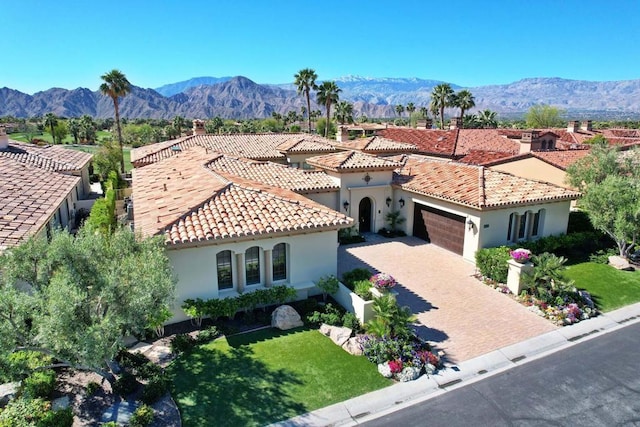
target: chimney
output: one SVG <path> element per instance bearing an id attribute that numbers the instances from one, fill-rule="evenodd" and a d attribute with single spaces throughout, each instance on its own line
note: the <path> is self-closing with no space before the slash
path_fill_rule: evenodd
<path id="1" fill-rule="evenodd" d="M 460 127 L 461 127 L 462 119 L 458 117 L 452 117 L 450 120 L 449 130 L 454 130 Z"/>
<path id="2" fill-rule="evenodd" d="M 427 129 L 426 122 L 426 120 L 424 119 L 418 119 L 416 125 L 416 129 L 423 129 L 421 130 Z"/>
<path id="3" fill-rule="evenodd" d="M 336 138 L 337 142 L 347 142 L 349 139 L 348 129 L 347 126 L 339 126 L 337 131 L 336 134 Z"/>
<path id="4" fill-rule="evenodd" d="M 530 131 L 524 131 L 520 140 L 519 153 L 520 154 L 531 152 L 532 143 L 536 142 L 539 137 L 539 131 L 532 130 Z"/>
<path id="5" fill-rule="evenodd" d="M 204 121 L 202 120 L 194 119 L 193 122 L 193 134 L 196 135 L 203 135 L 205 134 Z"/>
<path id="6" fill-rule="evenodd" d="M 7 150 L 8 148 L 8 137 L 6 132 L 6 128 L 4 125 L 0 125 L 0 150 Z"/>
<path id="7" fill-rule="evenodd" d="M 577 121 L 569 121 L 568 124 L 567 128 L 567 132 L 574 133 L 578 131 L 579 129 L 579 122 Z"/>
<path id="8" fill-rule="evenodd" d="M 581 130 L 586 131 L 592 131 L 592 120 L 586 120 L 581 122 Z"/>

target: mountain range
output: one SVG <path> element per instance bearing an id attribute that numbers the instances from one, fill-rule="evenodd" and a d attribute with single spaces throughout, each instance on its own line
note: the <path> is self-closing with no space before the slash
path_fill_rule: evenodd
<path id="1" fill-rule="evenodd" d="M 171 118 L 177 115 L 189 118 L 208 118 L 216 116 L 234 119 L 270 117 L 273 112 L 284 114 L 291 110 L 299 111 L 306 103 L 304 97 L 297 93 L 293 84 L 258 84 L 245 77 L 201 77 L 170 84 L 154 89 L 145 89 L 133 86 L 130 94 L 122 99 L 120 105 L 121 116 L 129 118 Z M 573 117 L 605 118 L 640 118 L 640 80 L 594 82 L 553 78 L 528 78 L 509 84 L 466 88 L 475 96 L 476 107 L 470 112 L 488 108 L 503 116 L 520 116 L 533 104 L 547 104 L 560 107 Z M 356 114 L 371 117 L 395 117 L 395 105 L 412 102 L 417 108 L 428 105 L 433 87 L 444 82 L 414 78 L 371 78 L 355 76 L 347 76 L 335 80 L 341 90 L 339 98 L 353 103 Z M 50 112 L 62 117 L 76 117 L 86 114 L 99 118 L 113 117 L 112 100 L 97 91 L 81 88 L 71 90 L 55 88 L 29 95 L 6 87 L 0 89 L 0 116 L 30 117 L 43 115 Z M 462 89 L 460 85 L 450 84 L 455 91 Z M 321 109 L 313 103 L 312 109 Z"/>

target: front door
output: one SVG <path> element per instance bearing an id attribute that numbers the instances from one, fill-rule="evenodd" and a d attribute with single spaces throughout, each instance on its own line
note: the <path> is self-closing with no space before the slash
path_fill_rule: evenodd
<path id="1" fill-rule="evenodd" d="M 372 207 L 371 198 L 365 197 L 360 201 L 359 208 L 359 229 L 360 233 L 369 232 L 371 231 L 371 227 Z"/>

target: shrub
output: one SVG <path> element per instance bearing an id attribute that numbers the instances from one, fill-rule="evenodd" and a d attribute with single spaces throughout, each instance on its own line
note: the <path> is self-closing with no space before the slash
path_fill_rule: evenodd
<path id="1" fill-rule="evenodd" d="M 38 427 L 72 427 L 74 420 L 74 415 L 71 408 L 66 408 L 58 410 L 46 412 L 41 420 L 37 424 Z"/>
<path id="2" fill-rule="evenodd" d="M 499 247 L 480 249 L 475 253 L 476 265 L 482 276 L 501 283 L 507 283 L 508 267 L 507 262 L 510 258 L 510 249 L 504 245 Z"/>
<path id="3" fill-rule="evenodd" d="M 23 350 L 8 354 L 5 356 L 0 357 L 0 382 L 5 382 L 18 381 L 25 378 L 36 369 L 45 366 L 50 365 L 52 361 L 51 357 L 42 354 L 37 352 Z"/>
<path id="4" fill-rule="evenodd" d="M 342 319 L 343 326 L 352 329 L 352 330 L 357 332 L 361 330 L 361 326 L 360 322 L 354 313 L 349 312 L 345 312 Z"/>
<path id="5" fill-rule="evenodd" d="M 619 255 L 619 251 L 615 249 L 603 249 L 597 251 L 593 254 L 589 256 L 589 261 L 592 262 L 604 264 L 608 264 L 609 260 L 609 256 L 615 256 Z"/>
<path id="6" fill-rule="evenodd" d="M 154 411 L 149 405 L 143 404 L 134 412 L 129 421 L 129 427 L 145 427 L 149 425 L 153 421 L 154 415 Z"/>
<path id="7" fill-rule="evenodd" d="M 42 420 L 50 408 L 50 403 L 40 398 L 32 399 L 23 397 L 11 400 L 7 405 L 0 413 L 0 426 L 5 427 L 27 427 L 35 425 Z"/>
<path id="8" fill-rule="evenodd" d="M 219 330 L 216 326 L 211 326 L 200 331 L 197 337 L 196 341 L 199 345 L 199 343 L 206 343 L 212 341 L 220 336 L 221 334 Z"/>
<path id="9" fill-rule="evenodd" d="M 390 295 L 384 295 L 374 299 L 373 306 L 373 310 L 376 316 L 365 325 L 367 332 L 379 337 L 389 337 L 394 338 L 398 337 L 405 338 L 412 336 L 410 325 L 417 320 L 416 316 L 412 314 L 409 307 L 400 307 L 394 297 Z"/>
<path id="10" fill-rule="evenodd" d="M 170 346 L 172 353 L 176 354 L 180 354 L 188 352 L 196 345 L 196 341 L 191 335 L 187 334 L 178 334 L 171 339 Z"/>
<path id="11" fill-rule="evenodd" d="M 570 234 L 578 232 L 593 232 L 595 231 L 587 213 L 583 211 L 572 211 L 569 215 L 567 230 L 567 234 Z"/>
<path id="12" fill-rule="evenodd" d="M 85 390 L 87 395 L 90 396 L 94 395 L 101 387 L 101 385 L 95 381 L 91 381 L 86 385 Z"/>
<path id="13" fill-rule="evenodd" d="M 372 275 L 369 269 L 363 268 L 357 268 L 343 274 L 342 279 L 343 284 L 348 288 L 353 291 L 356 282 L 363 281 L 368 281 Z"/>
<path id="14" fill-rule="evenodd" d="M 121 367 L 131 371 L 134 375 L 138 370 L 150 361 L 146 356 L 141 353 L 133 353 L 123 349 L 116 355 L 116 360 Z"/>
<path id="15" fill-rule="evenodd" d="M 333 294 L 337 292 L 339 288 L 339 281 L 335 276 L 331 275 L 322 276 L 315 284 L 318 288 L 322 290 L 325 301 L 327 294 Z"/>
<path id="16" fill-rule="evenodd" d="M 109 421 L 109 422 L 102 424 L 102 426 L 100 427 L 120 427 L 118 423 L 114 421 Z"/>
<path id="17" fill-rule="evenodd" d="M 311 314 L 307 316 L 307 322 L 313 325 L 317 326 L 323 323 L 334 326 L 340 326 L 343 324 L 342 317 L 342 313 L 334 306 L 330 303 L 325 305 L 325 306 L 323 311 L 316 311 Z"/>
<path id="18" fill-rule="evenodd" d="M 141 399 L 145 404 L 151 405 L 156 402 L 167 393 L 168 389 L 168 381 L 164 375 L 158 375 L 149 379 L 148 383 L 144 386 Z"/>
<path id="19" fill-rule="evenodd" d="M 140 385 L 135 376 L 127 372 L 125 372 L 117 379 L 113 385 L 113 391 L 117 394 L 124 398 L 129 395 L 136 391 Z"/>
<path id="20" fill-rule="evenodd" d="M 295 309 L 300 315 L 303 320 L 310 314 L 317 310 L 318 306 L 319 306 L 318 301 L 314 298 L 307 298 L 307 299 L 295 302 L 290 305 Z"/>
<path id="21" fill-rule="evenodd" d="M 56 380 L 56 373 L 52 370 L 43 370 L 41 371 L 36 371 L 24 380 L 22 385 L 24 394 L 31 398 L 42 398 L 46 399 L 54 392 Z"/>
<path id="22" fill-rule="evenodd" d="M 354 292 L 359 296 L 366 301 L 369 301 L 373 299 L 371 292 L 372 283 L 368 280 L 362 280 L 355 282 Z"/>

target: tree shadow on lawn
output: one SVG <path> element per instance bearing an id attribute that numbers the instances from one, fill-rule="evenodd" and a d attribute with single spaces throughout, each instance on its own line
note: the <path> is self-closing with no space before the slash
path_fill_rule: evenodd
<path id="1" fill-rule="evenodd" d="M 289 395 L 287 389 L 303 382 L 295 375 L 281 369 L 274 370 L 253 357 L 252 349 L 246 346 L 232 347 L 227 352 L 207 346 L 198 346 L 191 353 L 177 360 L 170 368 L 173 386 L 172 394 L 179 406 L 184 426 L 236 426 L 263 425 L 286 419 L 307 412 L 305 406 Z"/>

